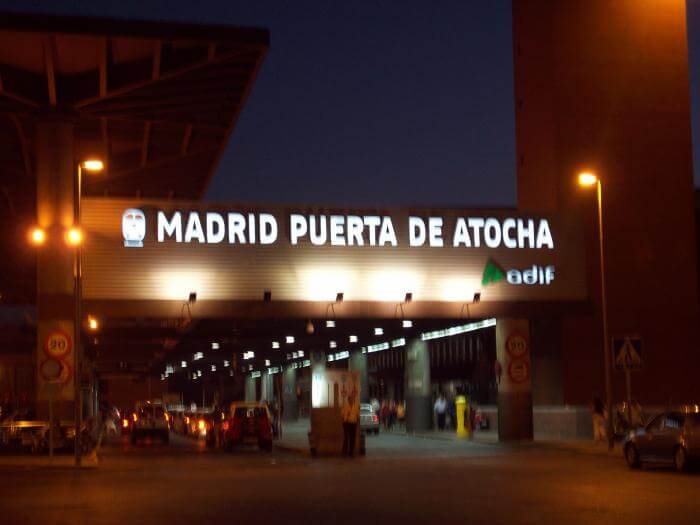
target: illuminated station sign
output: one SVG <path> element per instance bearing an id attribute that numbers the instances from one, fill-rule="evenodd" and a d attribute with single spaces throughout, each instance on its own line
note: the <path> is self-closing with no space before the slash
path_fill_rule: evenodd
<path id="1" fill-rule="evenodd" d="M 543 301 L 580 300 L 586 297 L 583 263 L 581 228 L 576 221 L 562 217 L 525 214 L 510 210 L 408 209 L 358 210 L 298 207 L 227 206 L 194 202 L 132 200 L 87 198 L 82 209 L 87 233 L 84 260 L 84 293 L 87 299 L 130 299 L 181 300 L 194 290 L 200 300 L 259 300 L 264 290 L 272 290 L 276 301 L 332 301 L 340 291 L 346 301 L 399 301 L 409 292 L 414 301 L 465 301 L 480 292 L 482 301 L 539 300 Z"/>

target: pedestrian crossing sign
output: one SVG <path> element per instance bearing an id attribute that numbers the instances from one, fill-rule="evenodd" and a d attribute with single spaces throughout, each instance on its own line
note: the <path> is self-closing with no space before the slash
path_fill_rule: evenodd
<path id="1" fill-rule="evenodd" d="M 643 365 L 642 354 L 642 341 L 641 337 L 634 335 L 626 335 L 624 336 L 616 336 L 612 337 L 613 356 L 615 368 L 619 370 L 626 370 L 624 369 L 636 370 L 641 369 Z"/>

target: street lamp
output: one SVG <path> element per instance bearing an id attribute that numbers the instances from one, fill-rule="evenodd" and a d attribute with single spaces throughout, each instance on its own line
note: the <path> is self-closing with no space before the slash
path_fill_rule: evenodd
<path id="1" fill-rule="evenodd" d="M 75 466 L 80 467 L 82 458 L 81 454 L 80 431 L 82 424 L 82 412 L 81 369 L 82 363 L 81 340 L 82 259 L 82 244 L 83 238 L 81 224 L 81 212 L 82 174 L 83 170 L 92 173 L 101 172 L 104 168 L 103 161 L 96 159 L 88 159 L 78 164 L 74 184 L 74 226 L 66 232 L 66 243 L 75 248 L 74 255 L 74 373 L 74 393 L 75 441 L 74 445 L 75 451 Z"/>
<path id="2" fill-rule="evenodd" d="M 30 232 L 30 237 L 31 243 L 37 246 L 43 245 L 46 240 L 46 231 L 39 227 L 34 227 Z"/>
<path id="3" fill-rule="evenodd" d="M 612 395 L 611 370 L 607 313 L 606 289 L 605 284 L 605 270 L 602 203 L 602 183 L 599 177 L 595 174 L 586 170 L 578 175 L 578 182 L 580 186 L 587 187 L 596 186 L 597 198 L 598 225 L 599 235 L 599 251 L 601 283 L 601 302 L 602 310 L 604 365 L 607 415 L 606 428 L 609 449 L 613 449 L 612 420 Z"/>

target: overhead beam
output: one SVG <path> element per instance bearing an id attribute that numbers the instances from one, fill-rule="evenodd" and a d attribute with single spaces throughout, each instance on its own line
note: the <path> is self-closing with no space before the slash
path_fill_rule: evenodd
<path id="1" fill-rule="evenodd" d="M 160 77 L 161 64 L 162 46 L 162 41 L 157 39 L 154 43 L 153 55 L 152 64 L 152 71 L 151 80 L 158 80 Z"/>
<path id="2" fill-rule="evenodd" d="M 186 124 L 183 139 L 181 145 L 181 152 L 180 150 L 181 155 L 186 155 L 188 151 L 192 133 L 192 128 L 193 128 L 192 124 Z"/>
<path id="3" fill-rule="evenodd" d="M 99 93 L 100 97 L 104 97 L 107 93 L 108 89 L 108 62 L 109 42 L 107 37 L 103 37 L 100 39 L 99 56 Z"/>
<path id="4" fill-rule="evenodd" d="M 49 35 L 43 39 L 44 62 L 47 79 L 47 84 L 49 103 L 52 106 L 56 106 L 57 102 L 56 81 L 56 67 L 57 55 L 54 35 Z"/>
<path id="5" fill-rule="evenodd" d="M 176 78 L 190 72 L 195 71 L 216 64 L 220 64 L 228 62 L 234 59 L 245 52 L 243 51 L 237 51 L 218 56 L 215 60 L 211 61 L 207 60 L 201 60 L 192 64 L 161 75 L 156 79 L 151 78 L 137 82 L 132 83 L 110 92 L 104 97 L 90 97 L 82 100 L 74 105 L 76 109 L 80 109 L 105 99 L 110 99 L 127 94 L 142 88 L 154 85 L 158 82 Z M 263 62 L 261 57 L 257 64 Z"/>

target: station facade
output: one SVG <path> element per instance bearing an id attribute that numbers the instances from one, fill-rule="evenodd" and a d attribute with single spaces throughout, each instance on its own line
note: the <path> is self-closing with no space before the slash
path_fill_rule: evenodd
<path id="1" fill-rule="evenodd" d="M 17 223 L 42 227 L 48 239 L 39 250 L 14 250 L 24 232 L 3 248 L 26 262 L 7 269 L 21 289 L 35 289 L 36 321 L 34 349 L 11 358 L 31 361 L 39 406 L 46 400 L 47 359 L 61 359 L 64 389 L 58 395 L 67 414 L 73 401 L 70 382 L 78 379 L 85 390 L 98 396 L 100 379 L 121 374 L 130 377 L 149 375 L 195 347 L 183 345 L 198 324 L 214 319 L 244 327 L 226 343 L 237 364 L 258 397 L 267 390 L 264 374 L 300 379 L 305 362 L 330 365 L 346 349 L 351 366 L 367 370 L 367 395 L 394 395 L 414 405 L 412 425 L 426 425 L 434 382 L 443 386 L 466 378 L 475 395 L 498 406 L 504 436 L 527 437 L 532 435 L 532 407 L 585 406 L 594 395 L 603 395 L 603 355 L 595 199 L 576 188 L 575 175 L 584 168 L 597 172 L 603 181 L 610 333 L 640 335 L 644 342 L 644 368 L 634 376 L 635 397 L 645 404 L 698 401 L 696 374 L 700 361 L 694 330 L 698 323 L 698 309 L 686 23 L 684 2 L 656 3 L 590 1 L 513 0 L 518 210 L 371 210 L 199 203 L 245 102 L 270 42 L 265 30 L 22 16 L 4 17 L 0 49 L 25 51 L 0 58 L 3 68 L 2 97 L 7 168 L 3 177 L 9 202 L 31 214 Z M 274 374 L 271 356 L 282 355 L 287 320 L 318 325 L 330 320 L 352 324 L 362 320 L 411 321 L 417 324 L 403 344 L 392 347 L 393 338 L 354 341 L 328 349 L 305 345 Z M 105 331 L 93 335 L 81 318 L 87 368 L 75 371 L 66 344 L 75 339 L 71 314 L 75 296 L 75 251 L 66 248 L 64 234 L 79 219 L 84 231 L 82 283 L 83 311 L 101 320 Z M 95 154 L 106 160 L 106 174 L 76 186 L 76 167 Z M 250 344 L 263 341 L 270 346 L 244 369 L 242 352 L 256 351 Z M 613 376 L 614 400 L 624 398 L 622 375 Z M 371 352 L 369 346 L 386 342 L 390 348 Z M 523 340 L 529 356 L 517 356 Z M 446 337 L 424 338 L 442 329 Z M 212 350 L 216 338 L 204 333 Z"/>

